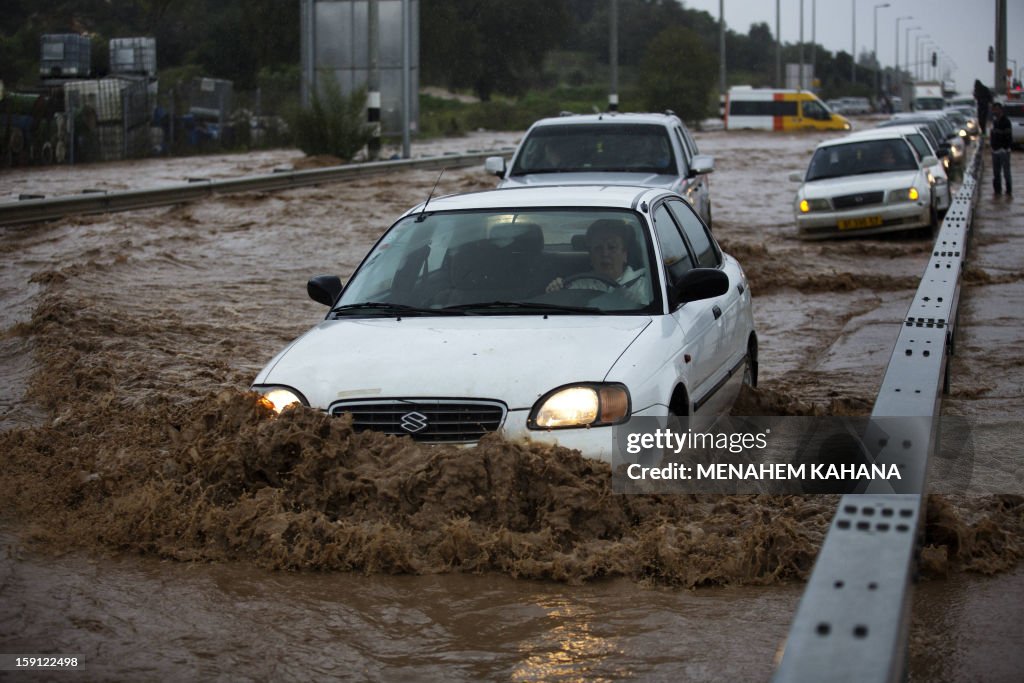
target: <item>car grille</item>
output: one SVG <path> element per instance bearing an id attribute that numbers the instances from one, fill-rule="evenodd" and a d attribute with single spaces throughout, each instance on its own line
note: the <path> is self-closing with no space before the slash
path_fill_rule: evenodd
<path id="1" fill-rule="evenodd" d="M 505 404 L 495 401 L 476 401 L 452 399 L 391 399 L 393 400 L 348 401 L 332 405 L 329 413 L 334 416 L 350 413 L 353 419 L 353 426 L 356 431 L 370 430 L 395 435 L 407 435 L 418 441 L 437 443 L 472 443 L 478 441 L 484 434 L 497 430 L 503 423 L 506 412 Z"/>
<path id="2" fill-rule="evenodd" d="M 833 197 L 832 201 L 834 208 L 839 209 L 855 208 L 865 206 L 882 203 L 884 196 L 884 192 L 879 191 L 875 192 L 859 193 Z"/>

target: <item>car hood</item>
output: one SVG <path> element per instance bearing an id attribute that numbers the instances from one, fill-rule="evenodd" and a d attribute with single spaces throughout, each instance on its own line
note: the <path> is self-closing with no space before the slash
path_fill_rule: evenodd
<path id="1" fill-rule="evenodd" d="M 288 347 L 261 372 L 253 384 L 282 384 L 301 391 L 312 406 L 324 409 L 339 399 L 433 397 L 487 398 L 503 400 L 510 409 L 528 408 L 545 392 L 571 382 L 603 380 L 617 359 L 650 323 L 650 316 L 541 316 L 486 316 L 430 318 L 335 320 L 322 322 Z"/>
<path id="2" fill-rule="evenodd" d="M 511 176 L 502 181 L 500 187 L 512 187 L 538 185 L 571 185 L 588 184 L 633 185 L 647 187 L 671 189 L 679 179 L 678 175 L 637 172 L 573 172 L 569 173 L 535 173 L 523 175 Z"/>
<path id="3" fill-rule="evenodd" d="M 857 176 L 848 176 L 810 181 L 802 185 L 801 192 L 805 198 L 814 198 L 829 197 L 866 192 L 892 190 L 913 185 L 917 179 L 920 171 L 916 170 L 908 170 L 883 173 L 874 173 Z"/>

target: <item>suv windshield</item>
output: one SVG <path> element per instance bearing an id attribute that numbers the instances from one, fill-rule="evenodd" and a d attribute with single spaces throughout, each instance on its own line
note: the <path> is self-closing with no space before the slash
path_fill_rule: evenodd
<path id="1" fill-rule="evenodd" d="M 806 179 L 808 181 L 845 176 L 887 172 L 917 170 L 918 164 L 910 147 L 900 138 L 894 138 L 832 145 L 818 149 L 812 158 Z"/>
<path id="2" fill-rule="evenodd" d="M 644 313 L 660 311 L 657 282 L 650 268 L 652 248 L 647 230 L 636 212 L 621 210 L 575 209 L 482 210 L 430 213 L 406 217 L 393 226 L 376 245 L 346 287 L 333 312 L 333 316 L 430 315 L 500 315 Z"/>
<path id="3" fill-rule="evenodd" d="M 601 123 L 597 124 L 545 125 L 534 128 L 523 143 L 511 172 L 512 176 L 540 173 L 571 172 L 629 172 L 667 174 L 675 173 L 676 166 L 668 131 L 664 126 L 647 124 Z"/>

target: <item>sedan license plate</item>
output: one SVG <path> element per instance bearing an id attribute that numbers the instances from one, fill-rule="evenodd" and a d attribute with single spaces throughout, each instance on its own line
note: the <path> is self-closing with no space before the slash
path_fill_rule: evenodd
<path id="1" fill-rule="evenodd" d="M 846 230 L 859 229 L 880 226 L 883 222 L 882 216 L 869 216 L 855 219 L 839 220 L 838 225 L 839 230 Z"/>

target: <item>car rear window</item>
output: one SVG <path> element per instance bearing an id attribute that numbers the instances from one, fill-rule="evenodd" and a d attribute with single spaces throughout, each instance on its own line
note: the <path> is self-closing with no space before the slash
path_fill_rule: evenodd
<path id="1" fill-rule="evenodd" d="M 884 172 L 914 170 L 918 168 L 914 155 L 907 143 L 901 138 L 861 141 L 822 147 L 817 150 L 811 160 L 806 180 L 810 181 L 829 178 Z"/>
<path id="2" fill-rule="evenodd" d="M 511 171 L 512 176 L 534 173 L 578 172 L 630 172 L 666 174 L 675 172 L 676 165 L 668 130 L 661 125 L 604 123 L 590 124 L 546 125 L 534 128 L 528 135 Z"/>

